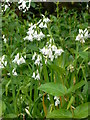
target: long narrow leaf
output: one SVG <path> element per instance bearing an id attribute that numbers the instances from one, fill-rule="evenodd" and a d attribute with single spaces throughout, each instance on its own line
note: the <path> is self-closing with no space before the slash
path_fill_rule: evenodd
<path id="1" fill-rule="evenodd" d="M 85 81 L 81 80 L 83 81 L 81 81 L 75 85 L 71 86 L 67 91 L 67 94 L 72 92 L 76 92 L 74 91 L 82 87 L 85 83 Z"/>

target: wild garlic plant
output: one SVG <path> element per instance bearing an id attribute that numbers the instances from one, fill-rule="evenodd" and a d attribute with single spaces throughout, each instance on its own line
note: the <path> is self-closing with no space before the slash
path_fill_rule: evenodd
<path id="1" fill-rule="evenodd" d="M 42 53 L 40 54 L 39 54 L 35 52 L 34 53 L 32 57 L 32 61 L 33 60 L 35 65 L 38 66 L 42 67 L 42 60 L 44 57 L 45 61 L 45 65 L 47 62 L 49 58 L 51 61 L 52 61 L 57 58 L 64 52 L 63 49 L 59 48 L 61 49 L 56 48 L 58 47 L 56 46 L 53 38 L 50 38 L 50 35 L 47 35 L 47 38 L 48 36 L 50 40 L 47 42 L 46 43 L 45 48 L 44 46 L 41 50 L 39 47 L 39 53 Z M 50 21 L 50 19 L 45 17 L 46 16 L 42 15 L 43 18 L 39 20 L 36 24 L 33 24 L 31 23 L 29 30 L 27 33 L 28 37 L 27 35 L 24 39 L 24 41 L 27 40 L 31 42 L 33 42 L 35 40 L 39 42 L 40 41 L 44 38 L 45 38 L 45 36 L 42 31 L 42 29 L 46 29 L 48 30 L 47 28 L 48 24 Z M 37 73 L 36 71 L 38 77 L 35 77 L 35 72 L 33 72 L 32 78 L 35 78 L 36 81 L 37 78 L 40 79 L 40 76 L 38 72 L 38 68 L 37 71 Z"/>
<path id="2" fill-rule="evenodd" d="M 88 52 L 89 48 L 88 45 L 89 39 L 89 34 L 87 17 L 87 13 L 85 11 L 84 18 L 83 15 L 79 16 L 77 12 L 73 11 L 66 11 L 66 9 L 62 9 L 62 11 L 59 11 L 59 7 L 56 11 L 58 15 L 51 15 L 49 16 L 46 11 L 45 15 L 41 13 L 39 17 L 32 16 L 32 14 L 27 12 L 30 7 L 31 1 L 24 1 L 20 0 L 19 3 L 20 4 L 16 3 L 18 10 L 21 13 L 19 17 L 15 10 L 11 10 L 12 8 L 11 6 L 4 8 L 6 6 L 3 6 L 2 27 L 2 54 L 0 58 L 0 72 L 2 72 L 2 79 L 1 83 L 2 87 L 2 100 L 0 100 L 0 105 L 3 104 L 2 111 L 2 116 L 6 118 L 26 118 L 24 119 L 33 118 L 84 118 L 88 116 L 88 85 L 89 73 L 88 73 L 90 62 L 88 59 Z M 21 18 L 26 14 L 26 18 Z M 9 5 L 8 3 L 4 3 L 5 4 Z M 12 4 L 9 2 L 10 6 Z"/>

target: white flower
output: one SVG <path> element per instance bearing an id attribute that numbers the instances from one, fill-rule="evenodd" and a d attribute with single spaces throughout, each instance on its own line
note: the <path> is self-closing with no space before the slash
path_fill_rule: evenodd
<path id="1" fill-rule="evenodd" d="M 36 76 L 36 80 L 40 80 L 40 77 L 39 72 Z"/>
<path id="2" fill-rule="evenodd" d="M 44 46 L 41 50 L 40 48 L 40 52 L 43 54 L 45 54 L 46 48 Z"/>
<path id="3" fill-rule="evenodd" d="M 84 37 L 86 40 L 89 36 L 87 28 L 84 30 Z"/>
<path id="4" fill-rule="evenodd" d="M 42 21 L 39 25 L 40 28 L 47 28 L 47 24 L 45 22 L 45 25 Z"/>
<path id="5" fill-rule="evenodd" d="M 50 97 L 48 93 L 47 95 L 47 99 L 50 100 Z"/>
<path id="6" fill-rule="evenodd" d="M 58 106 L 60 103 L 59 97 L 55 96 L 54 98 L 55 102 L 55 106 Z"/>
<path id="7" fill-rule="evenodd" d="M 35 78 L 35 72 L 33 72 L 32 78 Z"/>
<path id="8" fill-rule="evenodd" d="M 24 9 L 26 6 L 26 2 L 23 0 L 22 3 L 22 8 Z"/>
<path id="9" fill-rule="evenodd" d="M 83 39 L 83 34 L 78 34 L 78 36 L 76 36 L 76 41 L 78 41 L 82 39 Z"/>
<path id="10" fill-rule="evenodd" d="M 17 60 L 18 65 L 23 64 L 21 63 L 25 63 L 25 60 L 22 56 L 19 60 L 18 62 Z"/>
<path id="11" fill-rule="evenodd" d="M 55 52 L 55 58 L 56 58 L 61 55 L 64 51 L 61 49 L 57 49 Z"/>
<path id="12" fill-rule="evenodd" d="M 52 58 L 52 50 L 50 49 L 48 49 L 47 52 L 48 57 L 51 58 Z"/>
<path id="13" fill-rule="evenodd" d="M 28 10 L 30 8 L 31 0 L 25 1 L 26 0 L 21 0 L 18 2 L 19 6 L 18 5 L 19 10 L 23 10 L 23 12 L 27 12 L 25 11 Z M 28 1 L 28 5 L 26 4 Z"/>
<path id="14" fill-rule="evenodd" d="M 32 78 L 34 78 L 36 80 L 40 80 L 40 75 L 38 70 L 38 68 L 36 72 L 37 73 L 33 72 Z"/>
<path id="15" fill-rule="evenodd" d="M 39 41 L 45 37 L 45 36 L 41 31 L 39 35 L 38 33 L 37 40 Z"/>
<path id="16" fill-rule="evenodd" d="M 25 63 L 25 59 L 21 56 L 21 58 L 19 58 L 19 53 L 16 54 L 18 55 L 16 55 L 14 60 L 11 62 L 17 63 L 19 65 L 23 63 Z"/>
<path id="17" fill-rule="evenodd" d="M 90 65 L 90 61 L 89 60 L 88 65 Z"/>
<path id="18" fill-rule="evenodd" d="M 5 35 L 2 36 L 4 37 L 2 37 L 4 41 L 5 44 L 7 42 L 7 38 L 6 40 Z"/>
<path id="19" fill-rule="evenodd" d="M 18 3 L 24 2 L 22 1 L 24 0 L 19 0 L 19 2 Z"/>
<path id="20" fill-rule="evenodd" d="M 0 59 L 0 68 L 5 68 L 3 67 L 7 65 L 7 61 L 5 61 L 5 55 L 3 55 Z"/>
<path id="21" fill-rule="evenodd" d="M 58 98 L 55 102 L 55 106 L 58 106 L 60 104 L 60 100 Z"/>
<path id="22" fill-rule="evenodd" d="M 62 54 L 62 52 L 65 52 L 61 49 L 56 49 L 58 48 L 54 45 L 51 44 L 54 43 L 54 39 L 50 39 L 50 41 L 46 43 L 46 46 L 41 49 L 40 50 L 40 51 L 43 55 L 45 59 L 45 64 L 47 63 L 47 59 L 48 57 L 51 61 L 55 60 L 53 59 L 56 58 Z"/>
<path id="23" fill-rule="evenodd" d="M 32 23 L 31 25 L 28 32 L 27 31 L 28 36 L 27 36 L 23 39 L 26 40 L 33 41 L 34 39 L 38 41 L 39 41 L 45 37 L 45 36 L 42 32 L 41 30 L 39 34 L 38 33 L 35 29 L 36 29 L 36 24 L 33 25 Z"/>
<path id="24" fill-rule="evenodd" d="M 42 61 L 42 59 L 41 55 L 37 55 L 37 58 L 34 64 L 36 65 L 40 65 L 40 61 Z"/>
<path id="25" fill-rule="evenodd" d="M 40 80 L 40 77 L 38 69 L 37 68 L 37 72 L 35 73 L 37 73 L 36 78 L 38 80 Z"/>
<path id="26" fill-rule="evenodd" d="M 19 62 L 19 53 L 16 54 L 18 55 L 16 55 L 14 60 L 11 62 L 17 63 L 18 60 Z"/>
<path id="27" fill-rule="evenodd" d="M 42 56 L 38 54 L 37 55 L 35 51 L 33 57 L 32 55 L 32 60 L 36 61 L 34 63 L 34 64 L 40 66 L 38 65 L 42 66 L 42 62 L 41 64 L 42 60 Z"/>
<path id="28" fill-rule="evenodd" d="M 52 38 L 51 37 L 49 42 L 52 43 L 54 42 L 54 39 Z"/>
<path id="29" fill-rule="evenodd" d="M 54 45 L 52 45 L 52 51 L 56 51 L 57 49 L 58 48 Z"/>
<path id="30" fill-rule="evenodd" d="M 79 29 L 79 34 L 83 34 L 84 31 L 81 29 Z"/>
<path id="31" fill-rule="evenodd" d="M 35 60 L 36 55 L 37 55 L 35 51 L 33 57 L 32 55 L 32 60 Z"/>
<path id="32" fill-rule="evenodd" d="M 26 55 L 24 55 L 25 60 L 26 59 Z"/>
<path id="33" fill-rule="evenodd" d="M 15 68 L 12 70 L 12 74 L 15 76 L 17 76 L 17 73 Z"/>
<path id="34" fill-rule="evenodd" d="M 81 29 L 79 29 L 79 34 L 77 35 L 75 40 L 78 41 L 82 42 L 80 43 L 85 43 L 85 39 L 87 39 L 89 37 L 87 27 L 84 31 Z"/>
<path id="35" fill-rule="evenodd" d="M 45 16 L 43 16 L 43 22 L 47 23 L 51 21 L 50 20 L 49 18 L 45 18 Z"/>
<path id="36" fill-rule="evenodd" d="M 45 58 L 45 65 L 47 62 L 47 58 Z"/>
<path id="37" fill-rule="evenodd" d="M 54 55 L 51 56 L 51 61 L 53 61 L 54 57 Z"/>
<path id="38" fill-rule="evenodd" d="M 33 37 L 30 33 L 30 35 L 25 37 L 24 40 L 28 40 L 32 42 L 33 41 Z"/>
<path id="39" fill-rule="evenodd" d="M 80 41 L 81 43 L 85 43 L 84 37 L 83 34 L 78 34 L 78 36 L 76 36 L 76 41 Z"/>

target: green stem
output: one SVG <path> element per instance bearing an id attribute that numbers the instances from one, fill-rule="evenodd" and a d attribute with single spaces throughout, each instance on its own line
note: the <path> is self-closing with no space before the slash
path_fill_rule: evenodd
<path id="1" fill-rule="evenodd" d="M 14 108 L 15 114 L 16 112 L 16 104 L 15 91 L 15 87 L 12 81 L 12 94 L 13 98 Z"/>

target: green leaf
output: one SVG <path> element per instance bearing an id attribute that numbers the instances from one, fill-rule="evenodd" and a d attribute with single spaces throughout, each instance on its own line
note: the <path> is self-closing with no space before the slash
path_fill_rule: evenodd
<path id="1" fill-rule="evenodd" d="M 74 101 L 75 100 L 74 96 L 72 96 L 67 106 L 67 111 L 69 109 L 71 105 Z"/>
<path id="2" fill-rule="evenodd" d="M 88 52 L 79 52 L 79 54 L 83 59 L 88 60 Z"/>
<path id="3" fill-rule="evenodd" d="M 8 86 L 10 85 L 11 81 L 10 79 L 9 81 L 6 85 L 6 97 L 8 94 Z"/>
<path id="4" fill-rule="evenodd" d="M 12 113 L 13 114 L 8 114 L 3 118 L 10 118 L 8 119 L 13 118 L 17 118 L 17 115 Z"/>
<path id="5" fill-rule="evenodd" d="M 65 74 L 65 70 L 63 68 L 56 65 L 48 62 L 48 66 L 56 72 L 60 74 Z"/>
<path id="6" fill-rule="evenodd" d="M 62 109 L 58 109 L 60 110 L 55 110 L 52 112 L 47 114 L 47 118 L 72 118 L 72 113 L 70 111 Z"/>
<path id="7" fill-rule="evenodd" d="M 83 103 L 85 104 L 82 104 L 77 107 L 76 108 L 74 111 L 74 118 L 84 118 L 88 117 L 88 103 Z"/>
<path id="8" fill-rule="evenodd" d="M 1 117 L 3 112 L 6 110 L 6 106 L 4 102 L 0 100 L 0 117 Z"/>
<path id="9" fill-rule="evenodd" d="M 43 70 L 45 82 L 46 80 L 48 82 L 49 81 L 47 68 L 44 60 L 42 60 L 43 62 Z"/>
<path id="10" fill-rule="evenodd" d="M 76 92 L 74 91 L 78 89 L 81 87 L 85 84 L 85 81 L 81 80 L 83 81 L 81 81 L 78 83 L 72 86 L 67 90 L 67 94 L 72 92 Z"/>
<path id="11" fill-rule="evenodd" d="M 65 95 L 65 94 L 67 91 L 67 89 L 64 85 L 51 82 L 51 83 L 42 84 L 38 89 L 43 91 L 54 96 L 61 96 Z"/>
<path id="12" fill-rule="evenodd" d="M 32 2 L 31 3 L 31 7 L 35 8 L 36 7 L 36 3 Z"/>

